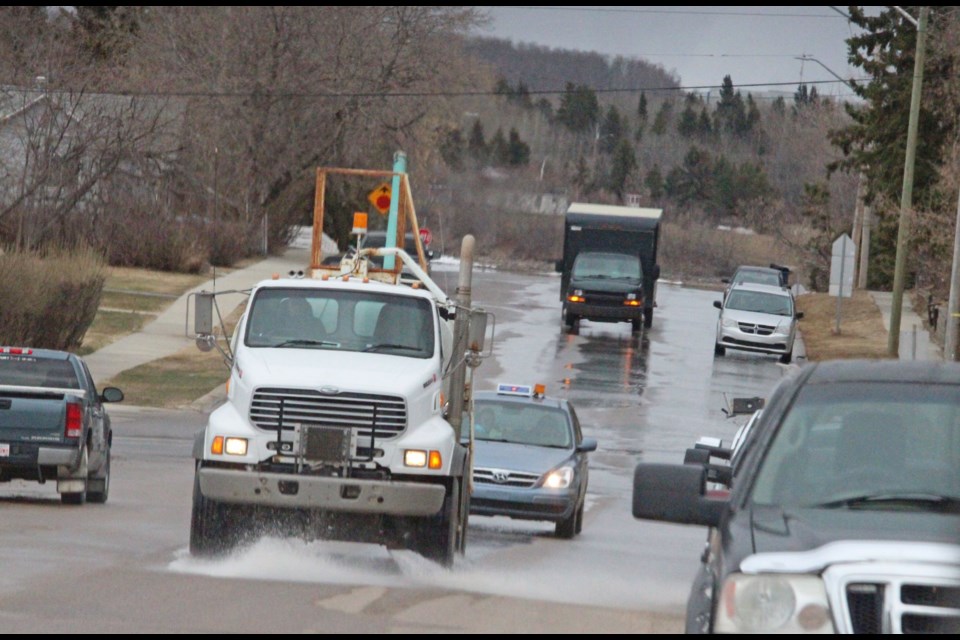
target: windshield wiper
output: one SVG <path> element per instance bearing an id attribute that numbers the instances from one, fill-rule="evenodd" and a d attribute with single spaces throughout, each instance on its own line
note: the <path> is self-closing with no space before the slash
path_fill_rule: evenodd
<path id="1" fill-rule="evenodd" d="M 377 343 L 369 346 L 362 350 L 365 352 L 377 351 L 384 348 L 393 349 L 409 350 L 421 352 L 422 348 L 407 345 L 388 343 Z"/>
<path id="2" fill-rule="evenodd" d="M 950 496 L 924 492 L 912 492 L 898 493 L 889 492 L 883 493 L 860 495 L 847 497 L 829 501 L 814 506 L 820 508 L 859 508 L 863 507 L 893 505 L 899 504 L 908 506 L 927 507 L 932 507 L 938 510 L 947 510 L 951 511 L 960 510 L 960 497 Z"/>
<path id="3" fill-rule="evenodd" d="M 329 341 L 305 339 L 290 339 L 273 346 L 276 348 L 287 347 L 310 346 L 326 346 L 339 347 L 341 343 Z"/>

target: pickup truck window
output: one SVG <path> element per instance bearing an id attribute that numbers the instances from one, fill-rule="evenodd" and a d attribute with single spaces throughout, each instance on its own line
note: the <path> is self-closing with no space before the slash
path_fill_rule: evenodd
<path id="1" fill-rule="evenodd" d="M 80 389 L 80 384 L 73 367 L 69 361 L 27 356 L 0 356 L 0 384 L 16 386 Z"/>
<path id="2" fill-rule="evenodd" d="M 960 465 L 960 391 L 955 385 L 902 385 L 887 383 L 845 383 L 826 385 L 810 385 L 801 392 L 771 443 L 756 479 L 752 494 L 753 502 L 780 506 L 838 508 L 856 503 L 858 508 L 917 508 L 918 502 L 932 505 L 957 504 L 960 499 L 960 484 L 955 471 Z"/>
<path id="3" fill-rule="evenodd" d="M 418 358 L 432 358 L 435 346 L 433 311 L 428 301 L 420 298 L 363 292 L 302 289 L 269 288 L 259 291 L 252 303 L 245 344 L 251 347 L 286 348 L 308 348 L 381 353 Z"/>

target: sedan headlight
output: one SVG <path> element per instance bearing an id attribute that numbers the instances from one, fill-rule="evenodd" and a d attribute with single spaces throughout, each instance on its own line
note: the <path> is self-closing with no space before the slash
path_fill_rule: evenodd
<path id="1" fill-rule="evenodd" d="M 573 467 L 565 466 L 554 470 L 548 473 L 545 478 L 543 484 L 544 488 L 561 489 L 569 487 L 572 482 L 574 475 Z"/>
<path id="2" fill-rule="evenodd" d="M 757 575 L 733 574 L 724 582 L 714 626 L 715 632 L 732 633 L 834 633 L 834 629 L 831 617 L 824 582 L 817 576 L 810 575 L 762 574 Z"/>

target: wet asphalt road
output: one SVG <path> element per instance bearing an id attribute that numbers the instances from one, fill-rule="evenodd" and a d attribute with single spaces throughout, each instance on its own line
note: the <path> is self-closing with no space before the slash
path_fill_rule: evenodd
<path id="1" fill-rule="evenodd" d="M 576 336 L 561 330 L 558 276 L 536 276 L 486 271 L 475 275 L 473 301 L 497 315 L 493 353 L 476 372 L 476 388 L 490 388 L 498 382 L 547 384 L 548 394 L 565 396 L 575 404 L 586 436 L 598 439 L 599 449 L 593 454 L 584 533 L 570 542 L 553 538 L 553 525 L 478 517 L 471 518 L 467 557 L 449 572 L 408 553 L 392 553 L 375 546 L 268 539 L 226 560 L 199 562 L 186 554 L 192 484 L 191 437 L 204 423 L 201 413 L 113 408 L 115 435 L 113 482 L 109 504 L 69 508 L 60 505 L 52 484 L 13 483 L 0 486 L 0 625 L 7 632 L 445 632 L 614 632 L 680 631 L 687 592 L 707 535 L 703 529 L 636 521 L 630 514 L 632 468 L 640 461 L 680 462 L 684 450 L 703 434 L 730 439 L 743 419 L 726 419 L 720 408 L 735 396 L 765 396 L 784 372 L 775 357 L 733 353 L 715 360 L 712 350 L 717 313 L 711 304 L 720 294 L 661 283 L 653 327 L 638 338 L 627 325 L 583 323 Z M 456 273 L 437 276 L 455 286 Z"/>

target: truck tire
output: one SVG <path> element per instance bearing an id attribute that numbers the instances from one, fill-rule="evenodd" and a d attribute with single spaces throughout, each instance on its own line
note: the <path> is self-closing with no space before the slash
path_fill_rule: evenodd
<path id="1" fill-rule="evenodd" d="M 654 312 L 652 308 L 644 309 L 644 327 L 648 328 L 652 327 L 653 319 Z"/>
<path id="2" fill-rule="evenodd" d="M 448 568 L 453 566 L 455 556 L 459 548 L 457 536 L 461 518 L 459 513 L 460 505 L 460 479 L 454 479 L 450 490 L 445 498 L 440 514 L 425 518 L 421 521 L 417 531 L 416 550 L 420 555 L 441 565 Z"/>
<path id="3" fill-rule="evenodd" d="M 195 473 L 190 531 L 189 548 L 191 555 L 202 557 L 212 557 L 225 554 L 234 548 L 238 542 L 238 533 L 236 525 L 232 520 L 231 507 L 206 498 L 201 493 L 199 482 L 199 464 Z"/>
<path id="4" fill-rule="evenodd" d="M 89 454 L 88 445 L 85 445 L 82 451 L 80 463 L 78 467 L 78 474 L 84 479 L 84 490 L 77 492 L 67 492 L 61 493 L 61 500 L 63 504 L 78 505 L 82 505 L 86 502 L 87 496 L 87 491 L 86 486 L 89 462 Z"/>
<path id="5" fill-rule="evenodd" d="M 631 319 L 631 327 L 632 333 L 640 333 L 642 329 L 643 323 L 642 319 Z"/>
<path id="6" fill-rule="evenodd" d="M 92 503 L 103 504 L 107 502 L 109 491 L 110 477 L 111 455 L 111 450 L 108 446 L 106 454 L 106 458 L 102 469 L 88 480 L 88 484 L 87 499 Z"/>

